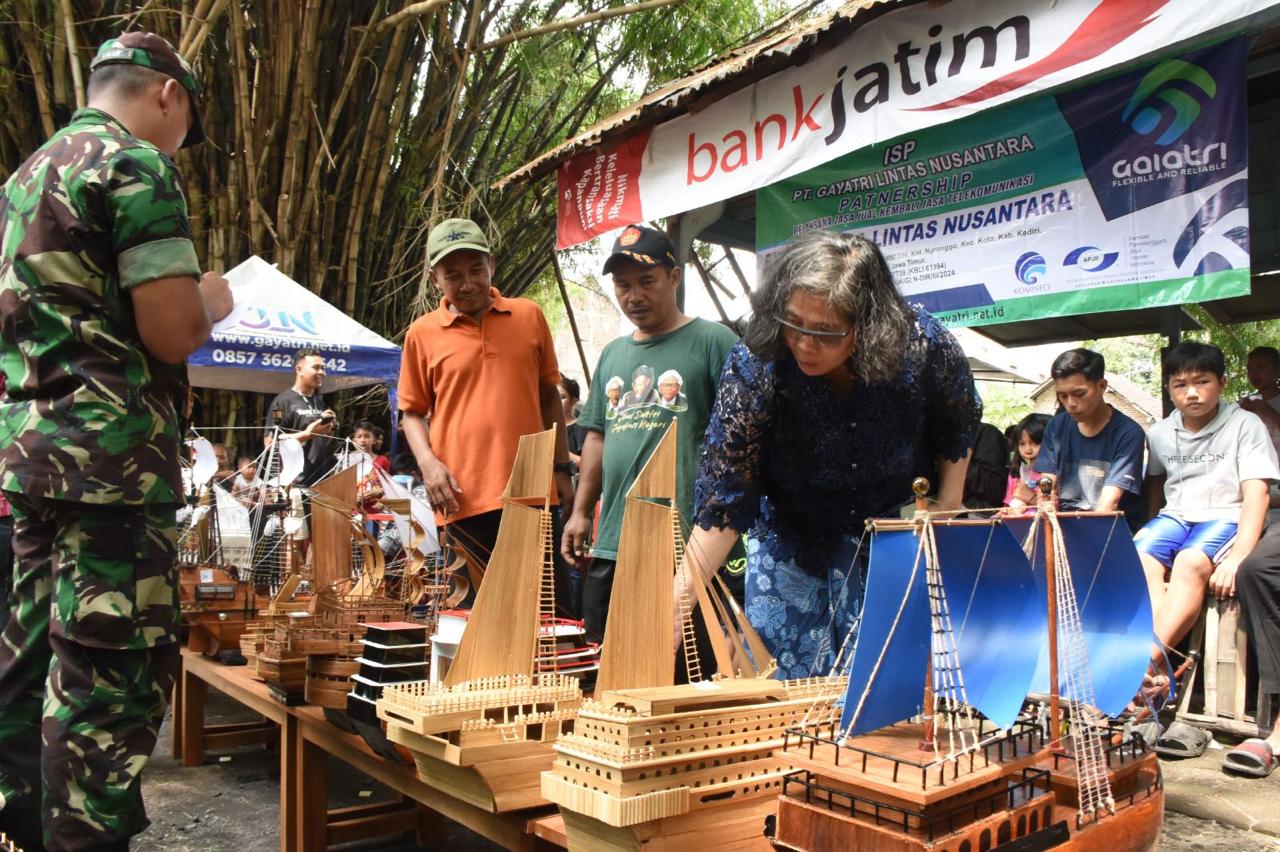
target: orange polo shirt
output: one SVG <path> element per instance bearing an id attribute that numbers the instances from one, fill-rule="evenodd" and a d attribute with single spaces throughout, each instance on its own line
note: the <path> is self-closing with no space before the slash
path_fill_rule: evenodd
<path id="1" fill-rule="evenodd" d="M 548 324 L 537 303 L 521 298 L 507 299 L 491 288 L 493 303 L 481 323 L 449 310 L 446 300 L 435 310 L 417 319 L 410 327 L 404 341 L 398 388 L 398 408 L 428 417 L 431 450 L 451 472 L 461 488 L 458 511 L 447 518 L 437 513 L 437 522 L 441 524 L 501 508 L 501 496 L 513 467 L 519 436 L 544 431 L 539 394 L 540 384 L 553 386 L 559 382 L 559 369 Z"/>

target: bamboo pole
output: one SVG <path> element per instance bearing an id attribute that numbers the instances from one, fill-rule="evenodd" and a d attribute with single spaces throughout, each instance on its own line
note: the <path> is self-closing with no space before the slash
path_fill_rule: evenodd
<path id="1" fill-rule="evenodd" d="M 78 45 L 75 32 L 75 22 L 70 0 L 60 0 L 66 43 L 76 105 L 78 109 L 83 108 L 86 104 L 86 98 L 85 87 L 78 52 Z"/>
<path id="2" fill-rule="evenodd" d="M 1043 520 L 1044 532 L 1047 599 L 1050 703 L 1049 707 L 1050 721 L 1049 746 L 1056 748 L 1060 746 L 1060 706 L 1058 664 L 1058 648 L 1056 572 L 1052 526 L 1046 516 Z M 1042 477 L 1040 484 L 1042 512 L 1053 510 L 1053 479 Z"/>
<path id="3" fill-rule="evenodd" d="M 492 41 L 473 46 L 471 49 L 477 52 L 483 52 L 499 48 L 517 41 L 546 34 L 560 30 L 584 25 L 621 16 L 634 14 L 683 2 L 683 0 L 647 0 L 632 6 L 622 6 L 606 9 L 575 17 L 551 22 L 538 26 L 504 35 Z"/>
<path id="4" fill-rule="evenodd" d="M 576 319 L 559 262 L 557 254 L 552 250 L 552 267 L 566 312 L 582 366 L 586 389 L 590 391 L 591 377 L 588 362 Z"/>

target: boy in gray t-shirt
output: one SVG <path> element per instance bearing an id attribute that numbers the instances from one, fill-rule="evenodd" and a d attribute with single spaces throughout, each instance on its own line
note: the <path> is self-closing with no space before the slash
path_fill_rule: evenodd
<path id="1" fill-rule="evenodd" d="M 1134 536 L 1152 596 L 1156 636 L 1169 647 L 1186 635 L 1200 613 L 1206 586 L 1218 597 L 1234 597 L 1236 569 L 1256 544 L 1263 528 L 1269 500 L 1268 482 L 1280 479 L 1276 453 L 1261 419 L 1235 404 L 1220 402 L 1225 372 L 1223 355 L 1218 347 L 1189 340 L 1169 349 L 1164 358 L 1163 375 L 1176 411 L 1149 430 L 1148 492 L 1153 518 Z M 1163 585 L 1166 568 L 1171 572 L 1168 588 Z"/>

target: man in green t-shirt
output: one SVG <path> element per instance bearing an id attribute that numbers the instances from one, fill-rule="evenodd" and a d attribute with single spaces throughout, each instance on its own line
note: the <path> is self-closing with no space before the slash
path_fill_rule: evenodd
<path id="1" fill-rule="evenodd" d="M 232 309 L 231 289 L 221 275 L 200 272 L 180 177 L 171 157 L 203 137 L 196 107 L 199 87 L 190 67 L 165 40 L 149 32 L 131 32 L 104 43 L 90 66 L 87 106 L 14 171 L 0 192 L 0 367 L 8 381 L 0 412 L 0 486 L 13 506 L 16 561 L 11 613 L 0 636 L 0 830 L 26 849 L 123 849 L 147 824 L 139 785 L 180 666 L 175 512 L 183 494 L 179 462 L 187 388 L 185 360 Z"/>
<path id="2" fill-rule="evenodd" d="M 691 517 L 698 456 L 713 405 L 723 363 L 738 337 L 723 325 L 687 316 L 678 308 L 677 295 L 682 271 L 676 264 L 674 249 L 664 233 L 644 226 L 629 226 L 620 234 L 602 271 L 612 275 L 619 307 L 637 327 L 634 333 L 614 340 L 604 348 L 594 372 L 597 383 L 577 421 L 588 431 L 581 455 L 579 484 L 574 507 L 562 538 L 562 553 L 572 563 L 586 568 L 583 610 L 587 629 L 597 640 L 604 636 L 626 493 L 674 418 L 678 424 L 677 500 L 683 518 Z M 586 547 L 597 499 L 601 501 L 599 524 L 589 559 Z"/>

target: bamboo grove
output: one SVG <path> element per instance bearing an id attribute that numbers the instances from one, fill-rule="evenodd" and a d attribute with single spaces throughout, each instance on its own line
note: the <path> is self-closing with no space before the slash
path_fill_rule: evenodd
<path id="1" fill-rule="evenodd" d="M 425 271 L 425 235 L 431 221 L 452 214 L 472 217 L 495 234 L 501 290 L 521 294 L 549 267 L 554 237 L 554 183 L 490 188 L 506 173 L 637 97 L 636 80 L 666 80 L 732 45 L 760 26 L 767 11 L 742 0 L 649 0 L 629 5 L 608 2 L 392 0 L 0 0 L 0 180 L 83 105 L 89 62 L 101 41 L 126 29 L 149 29 L 167 37 L 195 66 L 205 91 L 201 110 L 208 143 L 180 153 L 197 249 L 207 269 L 224 270 L 255 253 L 374 330 L 394 340 L 436 297 Z M 208 397 L 203 422 L 231 425 L 257 416 L 238 395 L 220 394 Z"/>

